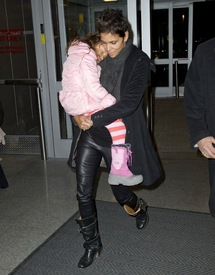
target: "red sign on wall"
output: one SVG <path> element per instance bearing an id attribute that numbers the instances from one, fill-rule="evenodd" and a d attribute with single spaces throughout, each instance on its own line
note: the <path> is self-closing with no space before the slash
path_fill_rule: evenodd
<path id="1" fill-rule="evenodd" d="M 0 54 L 17 53 L 23 53 L 24 51 L 23 44 L 22 46 L 23 34 L 23 29 L 20 29 L 16 28 L 18 29 L 0 29 Z"/>

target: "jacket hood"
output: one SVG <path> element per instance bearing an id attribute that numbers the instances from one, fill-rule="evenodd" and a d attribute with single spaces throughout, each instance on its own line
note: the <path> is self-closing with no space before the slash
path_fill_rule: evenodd
<path id="1" fill-rule="evenodd" d="M 90 53 L 91 50 L 88 44 L 82 42 L 78 42 L 80 43 L 73 45 L 69 47 L 68 51 L 68 55 L 74 54 L 77 55 L 81 55 L 85 54 Z"/>

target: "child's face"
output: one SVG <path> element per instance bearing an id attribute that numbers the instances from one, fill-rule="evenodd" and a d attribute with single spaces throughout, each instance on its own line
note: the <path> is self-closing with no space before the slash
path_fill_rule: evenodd
<path id="1" fill-rule="evenodd" d="M 98 64 L 100 62 L 107 56 L 107 52 L 105 48 L 103 43 L 98 43 L 95 47 L 95 51 L 97 56 L 97 60 Z"/>

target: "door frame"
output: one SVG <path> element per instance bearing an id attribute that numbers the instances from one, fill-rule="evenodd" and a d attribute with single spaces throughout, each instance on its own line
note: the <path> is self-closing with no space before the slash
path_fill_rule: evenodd
<path id="1" fill-rule="evenodd" d="M 54 157 L 55 153 L 54 152 L 54 137 L 53 133 L 51 108 L 50 99 L 50 88 L 48 76 L 49 72 L 48 68 L 47 55 L 47 42 L 46 31 L 44 31 L 45 24 L 44 20 L 45 16 L 44 17 L 43 1 L 41 0 L 35 1 L 31 0 L 32 12 L 33 27 L 34 33 L 35 47 L 37 67 L 37 73 L 40 80 L 41 99 L 42 117 L 44 124 L 44 130 L 45 148 L 47 157 Z"/>

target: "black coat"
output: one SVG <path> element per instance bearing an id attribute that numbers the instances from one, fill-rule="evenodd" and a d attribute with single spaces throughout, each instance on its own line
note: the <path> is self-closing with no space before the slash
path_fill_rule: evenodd
<path id="1" fill-rule="evenodd" d="M 142 102 L 145 89 L 148 83 L 148 79 L 150 70 L 150 60 L 146 54 L 133 45 L 130 53 L 125 63 L 122 79 L 121 86 L 120 101 L 110 107 L 96 113 L 91 116 L 95 127 L 105 126 L 111 123 L 117 119 L 122 117 L 127 130 L 126 135 L 126 143 L 131 143 L 132 157 L 132 165 L 129 169 L 135 174 L 142 174 L 144 178 L 143 186 L 152 185 L 161 175 L 161 167 L 154 149 L 146 123 L 142 107 Z"/>
<path id="2" fill-rule="evenodd" d="M 215 37 L 199 45 L 196 50 L 195 54 L 188 71 L 185 81 L 185 90 L 184 95 L 185 107 L 185 111 L 188 122 L 189 130 L 191 141 L 191 145 L 193 146 L 200 140 L 208 136 L 212 136 L 215 137 Z"/>

